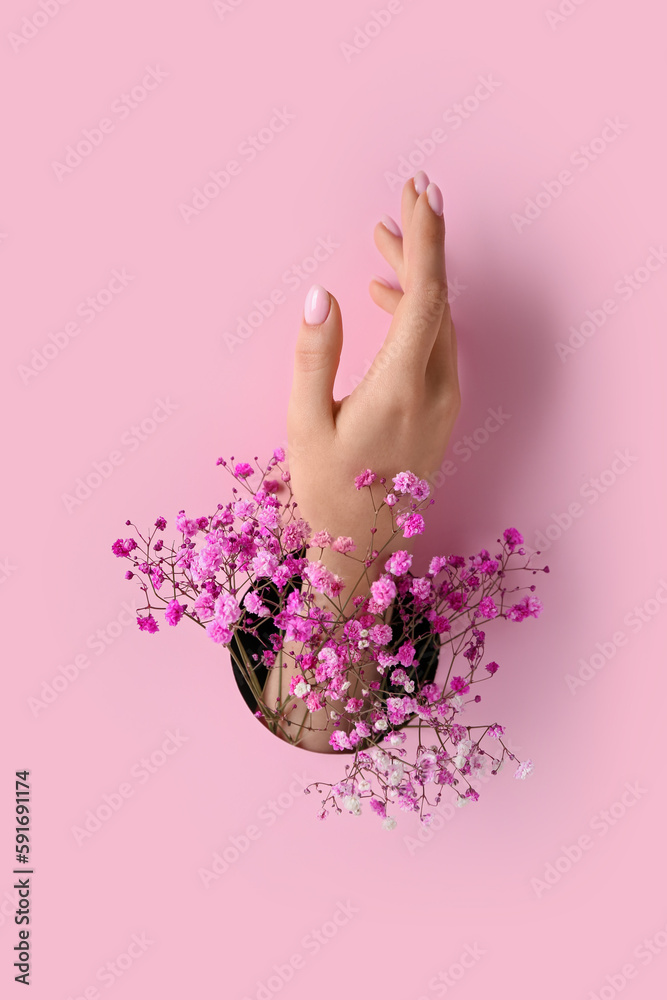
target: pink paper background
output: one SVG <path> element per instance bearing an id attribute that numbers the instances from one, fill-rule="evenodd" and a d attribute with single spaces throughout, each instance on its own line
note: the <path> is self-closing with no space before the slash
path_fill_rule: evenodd
<path id="1" fill-rule="evenodd" d="M 618 287 L 665 241 L 663 64 L 664 16 L 656 4 L 563 0 L 560 22 L 557 2 L 457 3 L 393 0 L 391 21 L 366 41 L 357 31 L 388 3 L 241 0 L 219 3 L 5 1 L 2 6 L 3 176 L 0 229 L 4 345 L 2 574 L 3 648 L 0 936 L 1 996 L 24 995 L 13 979 L 13 771 L 30 768 L 33 806 L 32 998 L 106 997 L 332 998 L 363 993 L 403 1000 L 438 997 L 658 998 L 667 975 L 664 839 L 665 440 L 664 329 L 657 323 L 667 266 L 639 272 L 632 296 Z M 195 517 L 228 495 L 217 455 L 265 456 L 282 441 L 295 335 L 306 290 L 317 279 L 341 301 L 346 334 L 337 395 L 349 392 L 377 350 L 389 322 L 367 295 L 371 274 L 388 272 L 373 245 L 371 229 L 384 211 L 398 217 L 398 187 L 386 176 L 437 128 L 447 137 L 419 162 L 443 189 L 464 404 L 448 455 L 458 469 L 440 490 L 421 553 L 474 551 L 514 523 L 532 544 L 549 527 L 550 576 L 537 579 L 547 609 L 540 621 L 495 629 L 494 656 L 504 668 L 486 692 L 476 720 L 503 722 L 517 751 L 537 764 L 527 782 L 514 781 L 509 768 L 424 842 L 411 815 L 389 834 L 370 816 L 315 821 L 316 800 L 296 793 L 295 779 L 338 776 L 342 761 L 293 749 L 265 733 L 242 704 L 224 654 L 189 625 L 150 636 L 137 632 L 122 604 L 136 593 L 109 549 L 129 516 L 140 526 L 185 507 Z M 187 223 L 178 207 L 235 156 L 242 169 Z M 59 179 L 52 165 L 105 117 L 114 125 L 81 163 Z M 573 180 L 519 233 L 511 218 L 567 168 Z M 224 337 L 276 288 L 285 300 L 232 350 Z M 247 136 L 269 126 L 276 107 L 295 117 L 250 162 L 238 148 Z M 69 513 L 62 498 L 114 452 L 121 455 L 108 477 Z M 556 347 L 610 298 L 617 309 L 562 361 Z M 132 794 L 80 845 L 73 831 L 123 785 Z M 114 268 L 133 277 L 90 323 L 76 308 L 108 286 Z M 50 338 L 78 318 L 80 331 L 30 376 L 25 371 Z M 489 407 L 503 410 L 503 424 L 465 461 L 462 440 L 484 426 Z M 85 653 L 88 663 L 36 714 L 33 699 Z M 149 67 L 157 70 L 142 102 L 125 114 L 115 102 L 140 84 Z M 330 247 L 312 274 L 285 278 L 320 242 Z M 576 151 L 601 135 L 609 118 L 622 123 L 601 143 L 585 170 Z M 224 851 L 231 864 L 205 888 L 200 874 Z M 597 652 L 591 678 L 571 692 L 566 680 Z M 149 423 L 158 399 L 172 404 L 164 421 Z M 473 98 L 481 77 L 495 81 L 483 101 Z M 160 750 L 168 732 L 183 734 L 168 756 Z"/>

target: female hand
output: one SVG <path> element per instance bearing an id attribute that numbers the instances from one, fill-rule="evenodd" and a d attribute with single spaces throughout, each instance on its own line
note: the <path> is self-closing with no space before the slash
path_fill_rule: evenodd
<path id="1" fill-rule="evenodd" d="M 321 561 L 344 580 L 343 602 L 364 591 L 379 573 L 393 547 L 411 548 L 411 540 L 400 536 L 390 545 L 392 526 L 388 508 L 383 508 L 373 537 L 370 532 L 375 516 L 366 490 L 356 491 L 353 478 L 367 468 L 388 479 L 406 469 L 423 479 L 439 468 L 460 408 L 456 339 L 448 301 L 444 246 L 443 198 L 438 187 L 421 171 L 403 187 L 401 205 L 403 235 L 388 215 L 375 227 L 375 243 L 396 274 L 400 288 L 391 288 L 374 278 L 369 289 L 374 301 L 393 316 L 388 333 L 368 372 L 349 396 L 334 401 L 333 388 L 343 342 L 341 314 L 337 300 L 318 284 L 309 290 L 295 353 L 293 383 L 288 409 L 288 462 L 299 515 L 309 523 L 313 532 L 325 529 L 331 534 L 352 537 L 363 560 L 372 536 L 374 548 L 385 551 L 366 574 L 359 574 L 360 563 L 327 548 L 321 555 Z M 278 697 L 298 670 L 293 656 L 301 651 L 298 643 L 285 643 L 278 666 L 270 669 L 263 694 L 267 705 L 282 704 L 279 732 L 292 740 L 297 732 L 300 747 L 329 753 L 332 724 L 328 708 L 309 713 L 300 699 Z M 326 598 L 315 595 L 317 603 L 326 606 Z M 356 697 L 358 683 L 346 695 Z M 371 680 L 369 664 L 365 684 Z"/>
<path id="2" fill-rule="evenodd" d="M 315 531 L 326 529 L 333 535 L 348 535 L 366 552 L 373 513 L 366 492 L 354 489 L 353 478 L 368 467 L 389 480 L 397 472 L 408 469 L 422 478 L 439 469 L 460 407 L 456 338 L 448 301 L 444 246 L 445 232 L 442 194 L 422 170 L 404 185 L 401 202 L 402 233 L 388 216 L 374 228 L 375 243 L 396 274 L 401 289 L 390 288 L 374 278 L 369 289 L 374 301 L 393 316 L 386 339 L 365 376 L 350 394 L 339 401 L 333 400 L 333 387 L 343 342 L 342 320 L 338 301 L 318 284 L 309 290 L 295 353 L 293 382 L 288 411 L 288 458 L 294 494 L 301 515 Z M 327 553 L 327 567 L 347 578 L 350 573 L 350 561 L 335 553 Z M 379 525 L 374 541 L 379 550 L 392 530 L 389 516 Z"/>

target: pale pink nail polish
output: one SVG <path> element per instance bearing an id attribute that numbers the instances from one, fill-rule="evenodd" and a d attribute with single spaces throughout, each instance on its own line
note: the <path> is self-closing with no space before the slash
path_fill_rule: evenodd
<path id="1" fill-rule="evenodd" d="M 427 197 L 429 205 L 434 213 L 439 216 L 443 215 L 444 206 L 442 194 L 438 186 L 434 183 L 430 183 L 426 189 Z"/>
<path id="2" fill-rule="evenodd" d="M 429 179 L 427 175 L 424 171 L 420 170 L 415 175 L 413 180 L 414 188 L 418 196 L 426 190 L 429 183 Z"/>
<path id="3" fill-rule="evenodd" d="M 379 283 L 389 288 L 393 287 L 388 280 L 378 274 L 373 275 L 373 279 Z"/>
<path id="4" fill-rule="evenodd" d="M 391 217 L 385 214 L 381 218 L 382 224 L 394 235 L 398 237 L 402 236 L 401 230 L 395 221 Z"/>
<path id="5" fill-rule="evenodd" d="M 330 311 L 331 299 L 327 290 L 322 286 L 318 284 L 314 284 L 309 290 L 305 299 L 304 312 L 304 318 L 307 325 L 320 325 L 325 321 Z"/>

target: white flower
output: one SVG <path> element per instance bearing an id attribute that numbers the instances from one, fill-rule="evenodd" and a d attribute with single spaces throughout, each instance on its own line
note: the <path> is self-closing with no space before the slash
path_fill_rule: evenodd
<path id="1" fill-rule="evenodd" d="M 408 680 L 404 685 L 404 690 L 409 694 L 413 692 L 415 688 L 415 684 L 413 680 Z"/>
<path id="2" fill-rule="evenodd" d="M 518 779 L 524 779 L 531 774 L 534 769 L 534 765 L 531 760 L 527 760 L 519 764 L 515 773 L 514 777 Z"/>
<path id="3" fill-rule="evenodd" d="M 371 784 L 367 779 L 363 779 L 358 782 L 359 791 L 363 792 L 368 790 L 371 788 Z"/>
<path id="4" fill-rule="evenodd" d="M 459 755 L 453 759 L 454 766 L 460 769 L 463 767 L 466 761 L 466 757 Z"/>
<path id="5" fill-rule="evenodd" d="M 294 694 L 298 697 L 302 697 L 306 694 L 311 690 L 311 685 L 303 680 L 302 680 L 297 683 L 294 689 Z"/>
<path id="6" fill-rule="evenodd" d="M 353 815 L 361 815 L 361 799 L 355 795 L 346 795 L 343 800 L 343 807 L 349 811 Z"/>
<path id="7" fill-rule="evenodd" d="M 359 649 L 363 649 L 368 647 L 370 642 L 366 639 L 360 639 L 357 645 Z"/>
<path id="8" fill-rule="evenodd" d="M 469 800 L 468 799 L 464 797 L 459 795 L 455 803 L 455 807 L 461 808 L 465 806 Z"/>
<path id="9" fill-rule="evenodd" d="M 385 830 L 391 830 L 395 828 L 397 824 L 397 822 L 395 818 L 388 816 L 383 820 L 382 826 Z"/>
<path id="10" fill-rule="evenodd" d="M 404 770 L 402 762 L 397 761 L 388 777 L 389 784 L 393 786 L 398 786 L 404 778 Z"/>
<path id="11" fill-rule="evenodd" d="M 375 722 L 374 728 L 379 731 L 387 729 L 387 723 L 386 719 L 380 719 Z"/>

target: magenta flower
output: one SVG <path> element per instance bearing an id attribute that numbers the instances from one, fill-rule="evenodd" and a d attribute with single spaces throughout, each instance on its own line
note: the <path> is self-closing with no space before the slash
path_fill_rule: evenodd
<path id="1" fill-rule="evenodd" d="M 253 467 L 248 463 L 242 462 L 236 464 L 234 468 L 234 475 L 238 478 L 246 478 L 253 474 Z"/>
<path id="2" fill-rule="evenodd" d="M 470 686 L 464 678 L 460 676 L 453 676 L 450 683 L 451 690 L 458 694 L 465 694 L 470 690 Z"/>
<path id="3" fill-rule="evenodd" d="M 206 629 L 207 636 L 217 643 L 226 644 L 231 641 L 233 633 L 220 619 L 215 619 L 207 624 Z"/>
<path id="4" fill-rule="evenodd" d="M 367 469 L 354 479 L 354 483 L 357 490 L 360 490 L 366 486 L 370 486 L 376 479 L 376 475 L 371 469 Z"/>
<path id="5" fill-rule="evenodd" d="M 412 555 L 406 550 L 398 550 L 391 555 L 385 563 L 385 569 L 393 575 L 398 577 L 404 574 L 410 569 L 412 562 Z"/>
<path id="6" fill-rule="evenodd" d="M 371 584 L 371 594 L 376 605 L 383 610 L 387 608 L 395 598 L 397 593 L 396 586 L 388 575 L 383 575 L 376 581 Z"/>
<path id="7" fill-rule="evenodd" d="M 137 547 L 137 543 L 133 538 L 129 538 L 124 541 L 119 538 L 112 544 L 112 552 L 118 557 L 126 557 Z"/>
<path id="8" fill-rule="evenodd" d="M 478 607 L 482 616 L 491 619 L 496 618 L 499 612 L 496 605 L 492 598 L 487 596 L 481 600 Z"/>
<path id="9" fill-rule="evenodd" d="M 509 528 L 504 531 L 503 535 L 509 551 L 511 553 L 520 545 L 524 543 L 524 538 L 516 528 Z"/>
<path id="10" fill-rule="evenodd" d="M 334 551 L 345 554 L 346 553 L 352 552 L 356 549 L 356 545 L 353 539 L 348 536 L 338 536 L 331 544 L 331 549 Z"/>
<path id="11" fill-rule="evenodd" d="M 403 535 L 407 538 L 423 533 L 425 525 L 422 515 L 418 513 L 414 513 L 403 519 L 399 519 L 403 528 Z"/>
<path id="12" fill-rule="evenodd" d="M 145 617 L 137 616 L 137 623 L 140 630 L 145 631 L 151 634 L 156 633 L 159 629 L 157 622 L 151 614 Z"/>
<path id="13" fill-rule="evenodd" d="M 170 626 L 176 626 L 180 621 L 186 609 L 187 605 L 181 605 L 176 598 L 175 598 L 170 601 L 165 610 L 165 618 Z"/>
<path id="14" fill-rule="evenodd" d="M 312 536 L 310 542 L 311 547 L 324 548 L 330 546 L 333 540 L 333 536 L 328 532 L 323 529 Z"/>
<path id="15" fill-rule="evenodd" d="M 412 472 L 404 471 L 393 477 L 393 481 L 396 492 L 403 494 L 410 493 L 417 485 L 419 480 Z"/>

